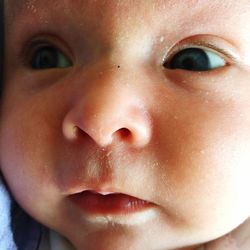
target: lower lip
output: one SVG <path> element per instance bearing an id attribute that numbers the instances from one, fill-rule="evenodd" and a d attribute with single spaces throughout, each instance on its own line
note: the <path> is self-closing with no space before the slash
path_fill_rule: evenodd
<path id="1" fill-rule="evenodd" d="M 139 212 L 152 208 L 153 204 L 149 202 L 130 196 L 124 194 L 116 193 L 105 195 L 89 191 L 84 191 L 83 193 L 76 194 L 71 197 L 74 203 L 75 203 L 85 212 L 89 214 L 100 215 L 116 215 L 129 214 Z"/>

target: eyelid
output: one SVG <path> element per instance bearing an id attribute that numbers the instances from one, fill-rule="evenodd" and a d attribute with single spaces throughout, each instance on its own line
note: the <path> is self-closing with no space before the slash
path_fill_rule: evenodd
<path id="1" fill-rule="evenodd" d="M 51 47 L 55 49 L 56 49 L 62 53 L 73 63 L 74 59 L 73 55 L 71 51 L 67 45 L 60 39 L 54 36 L 50 35 L 40 35 L 33 38 L 32 38 L 24 45 L 24 49 L 21 53 L 21 57 L 23 58 L 24 64 L 29 65 L 35 52 L 42 48 L 47 47 Z"/>
<path id="2" fill-rule="evenodd" d="M 189 48 L 198 48 L 211 51 L 212 52 L 217 53 L 217 55 L 223 57 L 226 62 L 227 65 L 235 64 L 239 64 L 241 61 L 239 57 L 233 51 L 229 49 L 225 49 L 220 46 L 217 46 L 216 43 L 215 43 L 208 41 L 199 40 L 197 41 L 185 42 L 185 40 L 178 43 L 168 50 L 167 56 L 163 59 L 163 64 L 172 59 L 174 55 L 182 50 Z"/>
<path id="3" fill-rule="evenodd" d="M 212 43 L 204 41 L 200 41 L 198 42 L 193 42 L 192 44 L 193 46 L 197 46 L 205 48 L 211 49 L 216 52 L 218 52 L 223 55 L 229 58 L 233 63 L 237 63 L 239 60 L 239 58 L 235 55 L 227 50 L 223 48 L 219 47 Z"/>

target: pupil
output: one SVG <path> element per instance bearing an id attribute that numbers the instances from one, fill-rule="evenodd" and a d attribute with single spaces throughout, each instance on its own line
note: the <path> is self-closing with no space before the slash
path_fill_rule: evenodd
<path id="1" fill-rule="evenodd" d="M 183 64 L 184 68 L 192 70 L 190 69 L 193 69 L 195 66 L 195 62 L 194 64 L 193 59 L 189 58 L 185 58 L 183 61 Z"/>
<path id="2" fill-rule="evenodd" d="M 210 69 L 210 65 L 208 56 L 207 55 L 202 49 L 196 48 L 189 48 L 182 51 L 181 51 L 174 56 L 171 61 L 169 67 L 172 69 L 181 69 L 197 71 L 205 71 Z"/>
<path id="3" fill-rule="evenodd" d="M 52 68 L 57 67 L 58 57 L 57 52 L 54 48 L 46 47 L 47 48 L 42 48 L 37 51 L 33 61 L 32 64 L 33 68 L 40 69 Z"/>

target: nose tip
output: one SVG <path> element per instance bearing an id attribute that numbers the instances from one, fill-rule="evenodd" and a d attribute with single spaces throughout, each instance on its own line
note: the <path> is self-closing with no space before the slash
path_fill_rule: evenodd
<path id="1" fill-rule="evenodd" d="M 101 147 L 105 147 L 111 144 L 118 143 L 126 143 L 133 147 L 143 147 L 149 143 L 151 139 L 152 127 L 151 117 L 153 112 L 152 105 L 148 101 L 148 90 L 144 87 L 145 79 L 141 77 L 141 68 L 135 71 L 136 75 L 129 66 L 128 69 L 122 71 L 108 70 L 100 77 L 95 76 L 89 72 L 89 79 L 85 76 L 84 80 L 90 84 L 81 86 L 81 77 L 77 78 L 79 81 L 79 89 L 73 91 L 70 105 L 66 111 L 62 126 L 64 136 L 69 140 L 73 141 L 77 141 L 88 138 L 95 142 L 95 144 Z"/>
<path id="2" fill-rule="evenodd" d="M 99 114 L 91 112 L 88 112 L 88 110 L 73 110 L 69 112 L 65 119 L 63 123 L 63 133 L 66 138 L 71 141 L 77 141 L 81 139 L 88 137 L 92 139 L 97 145 L 101 147 L 105 147 L 113 143 L 117 142 L 121 142 L 126 143 L 134 147 L 142 147 L 148 144 L 150 140 L 151 136 L 151 124 L 148 113 L 143 110 L 136 108 L 122 112 L 117 112 L 114 108 L 109 110 L 103 111 Z"/>

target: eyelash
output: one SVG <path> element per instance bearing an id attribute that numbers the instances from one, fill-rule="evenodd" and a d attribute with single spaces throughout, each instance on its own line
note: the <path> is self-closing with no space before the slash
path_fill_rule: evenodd
<path id="1" fill-rule="evenodd" d="M 24 44 L 24 48 L 21 54 L 21 57 L 24 65 L 26 65 L 30 68 L 32 68 L 32 61 L 36 53 L 40 50 L 44 48 L 49 48 L 54 49 L 63 54 L 68 58 L 73 61 L 72 59 L 74 59 L 69 49 L 65 48 L 65 47 L 64 43 L 57 39 L 52 36 L 51 38 L 42 38 L 44 37 L 34 39 L 29 42 L 25 45 Z M 58 45 L 59 42 L 59 47 Z"/>
<path id="2" fill-rule="evenodd" d="M 225 66 L 229 66 L 238 62 L 238 58 L 228 51 L 217 46 L 216 46 L 212 43 L 204 41 L 197 41 L 199 42 L 194 42 L 187 44 L 178 44 L 169 49 L 162 61 L 162 63 L 163 67 L 165 63 L 166 66 L 167 62 L 168 62 L 173 59 L 175 55 L 182 51 L 186 49 L 191 49 L 195 48 L 211 52 L 216 54 L 220 57 L 224 59 L 226 64 Z"/>

